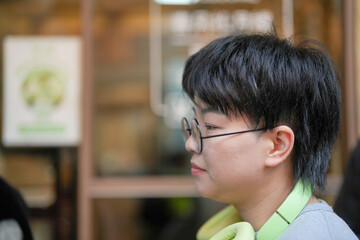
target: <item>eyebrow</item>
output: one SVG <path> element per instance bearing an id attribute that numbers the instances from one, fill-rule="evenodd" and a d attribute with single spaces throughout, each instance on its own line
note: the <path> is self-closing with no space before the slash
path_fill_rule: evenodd
<path id="1" fill-rule="evenodd" d="M 199 107 L 202 115 L 204 115 L 208 113 L 214 113 L 226 115 L 225 113 L 217 108 L 211 107 L 207 107 L 203 108 Z M 194 112 L 195 113 L 196 113 L 195 109 L 193 106 L 192 108 Z"/>
<path id="2" fill-rule="evenodd" d="M 210 113 L 214 113 L 221 114 L 225 115 L 226 114 L 222 111 L 216 108 L 212 107 L 208 107 L 204 108 L 201 108 L 201 113 L 203 114 Z"/>

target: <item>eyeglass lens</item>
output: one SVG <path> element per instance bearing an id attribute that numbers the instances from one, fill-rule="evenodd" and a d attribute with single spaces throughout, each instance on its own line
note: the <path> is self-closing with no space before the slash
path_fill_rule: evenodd
<path id="1" fill-rule="evenodd" d="M 190 136 L 191 135 L 196 144 L 196 150 L 199 154 L 201 152 L 202 146 L 202 141 L 201 136 L 200 127 L 197 121 L 194 118 L 191 122 L 191 128 L 186 118 L 183 118 L 182 121 L 182 130 L 185 141 L 186 141 Z"/>
<path id="2" fill-rule="evenodd" d="M 202 142 L 200 128 L 199 124 L 196 119 L 193 119 L 191 123 L 192 134 L 194 139 L 196 143 L 196 150 L 199 154 L 201 152 L 202 148 Z"/>
<path id="3" fill-rule="evenodd" d="M 191 134 L 191 129 L 188 122 L 186 118 L 182 118 L 182 131 L 185 142 L 190 136 Z"/>

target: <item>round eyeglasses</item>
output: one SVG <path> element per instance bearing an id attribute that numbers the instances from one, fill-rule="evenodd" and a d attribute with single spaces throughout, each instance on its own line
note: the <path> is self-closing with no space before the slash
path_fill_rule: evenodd
<path id="1" fill-rule="evenodd" d="M 201 153 L 203 149 L 203 139 L 218 137 L 232 135 L 251 132 L 260 131 L 266 129 L 264 128 L 259 128 L 242 131 L 228 133 L 213 135 L 203 137 L 201 133 L 201 128 L 196 118 L 192 119 L 191 124 L 191 128 L 190 126 L 187 119 L 184 117 L 181 122 L 183 135 L 185 140 L 185 141 L 191 136 L 192 136 L 196 144 L 196 151 L 197 153 Z"/>

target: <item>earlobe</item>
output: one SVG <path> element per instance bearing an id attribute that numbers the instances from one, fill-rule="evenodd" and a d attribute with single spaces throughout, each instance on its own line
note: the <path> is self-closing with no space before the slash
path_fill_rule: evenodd
<path id="1" fill-rule="evenodd" d="M 273 129 L 271 133 L 272 149 L 270 149 L 269 153 L 265 161 L 265 166 L 270 167 L 275 167 L 285 161 L 292 151 L 295 139 L 294 134 L 291 128 L 287 126 L 283 125 L 282 125 Z"/>

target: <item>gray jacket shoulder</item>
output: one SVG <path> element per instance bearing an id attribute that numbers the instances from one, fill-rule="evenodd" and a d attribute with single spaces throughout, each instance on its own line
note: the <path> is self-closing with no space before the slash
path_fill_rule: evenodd
<path id="1" fill-rule="evenodd" d="M 299 239 L 316 240 L 358 240 L 358 239 L 349 227 L 340 217 L 335 214 L 330 206 L 324 201 L 320 201 L 320 203 L 311 204 L 306 206 L 298 216 L 290 225 L 287 229 L 277 240 L 295 240 Z"/>

